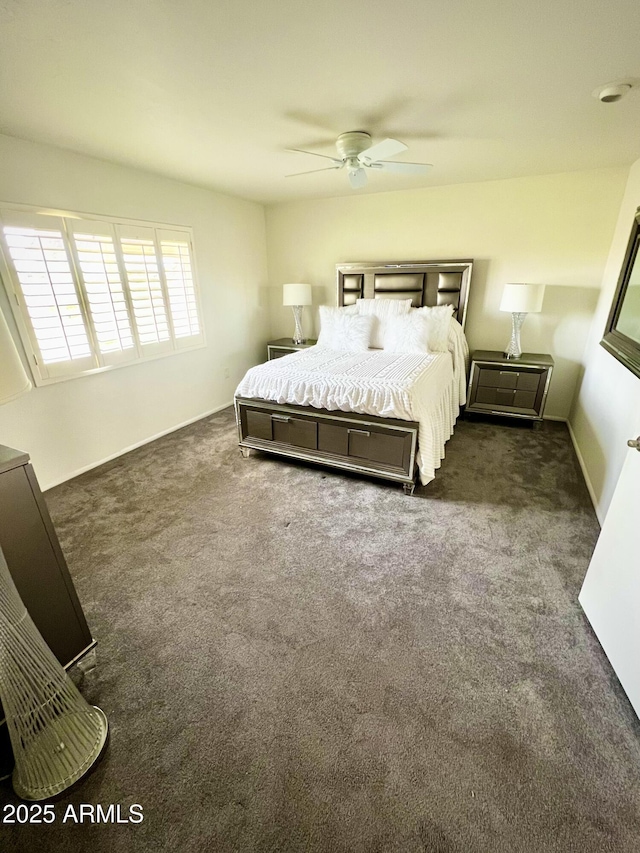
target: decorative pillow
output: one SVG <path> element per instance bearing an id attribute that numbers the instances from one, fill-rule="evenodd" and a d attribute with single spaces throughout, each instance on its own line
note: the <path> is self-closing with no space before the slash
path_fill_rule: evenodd
<path id="1" fill-rule="evenodd" d="M 407 353 L 427 353 L 429 349 L 429 337 L 431 326 L 428 318 L 415 310 L 407 314 L 387 318 L 385 323 L 384 340 L 384 351 Z"/>
<path id="2" fill-rule="evenodd" d="M 319 310 L 321 327 L 317 345 L 340 351 L 351 352 L 366 351 L 369 347 L 373 320 L 372 316 L 365 316 L 347 311 L 343 308 L 337 308 L 326 306 L 320 306 Z"/>
<path id="3" fill-rule="evenodd" d="M 445 352 L 449 351 L 449 335 L 453 311 L 453 307 L 451 304 L 429 307 L 424 307 L 416 309 L 416 313 L 426 318 L 429 324 L 428 343 L 428 350 L 432 352 Z"/>
<path id="4" fill-rule="evenodd" d="M 411 299 L 400 300 L 400 299 L 383 299 L 358 299 L 356 303 L 359 315 L 372 316 L 374 319 L 370 346 L 374 348 L 383 348 L 386 323 L 389 317 L 407 314 L 411 307 Z"/>

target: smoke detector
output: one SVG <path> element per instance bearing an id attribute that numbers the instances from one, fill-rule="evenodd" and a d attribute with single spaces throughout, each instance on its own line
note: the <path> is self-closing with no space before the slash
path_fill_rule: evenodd
<path id="1" fill-rule="evenodd" d="M 599 100 L 603 103 L 611 103 L 619 101 L 622 98 L 633 88 L 638 85 L 636 80 L 627 79 L 612 82 L 596 88 L 592 93 L 593 97 Z"/>

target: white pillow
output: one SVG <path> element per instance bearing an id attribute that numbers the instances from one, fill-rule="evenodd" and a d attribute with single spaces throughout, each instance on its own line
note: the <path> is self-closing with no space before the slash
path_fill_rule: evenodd
<path id="1" fill-rule="evenodd" d="M 373 321 L 372 316 L 364 316 L 346 311 L 342 308 L 337 308 L 326 306 L 320 306 L 319 310 L 321 327 L 317 345 L 335 350 L 350 352 L 365 351 L 369 348 Z"/>
<path id="2" fill-rule="evenodd" d="M 429 336 L 431 324 L 426 316 L 421 314 L 417 310 L 405 315 L 399 315 L 387 318 L 385 323 L 384 340 L 384 350 L 393 352 L 406 353 L 427 353 L 429 349 Z"/>
<path id="3" fill-rule="evenodd" d="M 416 313 L 426 318 L 429 324 L 428 343 L 428 350 L 432 352 L 445 352 L 449 351 L 449 335 L 453 310 L 453 306 L 451 304 L 429 307 L 424 307 L 416 309 Z"/>
<path id="4" fill-rule="evenodd" d="M 412 353 L 439 352 L 453 351 L 457 345 L 457 330 L 463 336 L 462 328 L 452 317 L 452 305 L 429 308 L 412 309 L 408 315 L 387 318 L 383 349 L 390 351 Z"/>
<path id="5" fill-rule="evenodd" d="M 374 348 L 383 348 L 386 323 L 389 317 L 396 316 L 408 313 L 411 307 L 411 299 L 402 300 L 396 299 L 358 299 L 356 303 L 359 315 L 372 316 L 374 319 L 370 346 Z"/>

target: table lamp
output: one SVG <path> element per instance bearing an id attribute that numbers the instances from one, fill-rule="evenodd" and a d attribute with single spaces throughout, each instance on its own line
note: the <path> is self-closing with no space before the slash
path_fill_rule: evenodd
<path id="1" fill-rule="evenodd" d="M 294 314 L 295 327 L 293 339 L 293 344 L 302 344 L 306 342 L 302 330 L 301 321 L 302 307 L 308 305 L 312 305 L 312 290 L 311 285 L 302 283 L 289 283 L 283 285 L 283 306 L 291 306 Z"/>
<path id="2" fill-rule="evenodd" d="M 544 294 L 545 285 L 539 284 L 515 283 L 507 283 L 504 289 L 499 310 L 511 312 L 512 316 L 512 330 L 510 342 L 504 354 L 507 359 L 519 359 L 522 355 L 520 340 L 520 331 L 527 313 L 537 313 L 541 311 Z"/>

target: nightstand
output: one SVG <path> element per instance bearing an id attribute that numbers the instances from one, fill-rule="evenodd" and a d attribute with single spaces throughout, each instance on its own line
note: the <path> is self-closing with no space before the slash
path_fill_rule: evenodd
<path id="1" fill-rule="evenodd" d="M 530 420 L 537 426 L 541 425 L 554 362 L 552 356 L 545 354 L 525 353 L 518 359 L 506 359 L 501 351 L 475 351 L 471 357 L 471 366 L 465 413 L 488 414 Z"/>
<path id="2" fill-rule="evenodd" d="M 267 342 L 267 350 L 268 360 L 284 356 L 296 351 L 308 348 L 315 345 L 318 341 L 314 339 L 307 339 L 305 343 L 301 344 L 295 344 L 291 338 L 281 338 Z"/>

